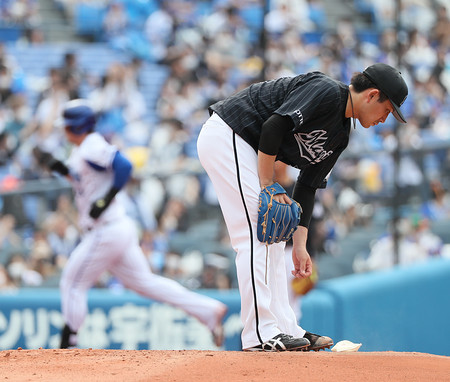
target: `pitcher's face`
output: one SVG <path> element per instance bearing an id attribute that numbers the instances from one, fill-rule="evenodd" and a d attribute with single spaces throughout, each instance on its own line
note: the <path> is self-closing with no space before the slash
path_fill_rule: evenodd
<path id="1" fill-rule="evenodd" d="M 364 128 L 368 128 L 385 122 L 390 113 L 392 113 L 394 109 L 390 101 L 386 100 L 382 102 L 379 102 L 379 90 L 373 89 L 367 93 L 361 106 L 361 110 L 358 114 L 358 119 L 361 124 Z"/>

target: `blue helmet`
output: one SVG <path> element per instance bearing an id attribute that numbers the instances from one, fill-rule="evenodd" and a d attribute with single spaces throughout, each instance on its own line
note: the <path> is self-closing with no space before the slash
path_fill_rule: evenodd
<path id="1" fill-rule="evenodd" d="M 94 112 L 92 108 L 88 105 L 86 101 L 79 99 L 68 101 L 63 111 L 63 122 L 65 127 L 72 133 L 78 135 L 84 134 L 93 131 L 96 121 L 96 117 Z"/>

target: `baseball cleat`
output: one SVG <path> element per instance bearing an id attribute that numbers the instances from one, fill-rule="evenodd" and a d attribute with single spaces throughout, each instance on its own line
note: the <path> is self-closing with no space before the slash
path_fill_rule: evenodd
<path id="1" fill-rule="evenodd" d="M 64 327 L 62 330 L 61 335 L 61 339 L 60 348 L 63 349 L 72 349 L 76 347 L 77 339 L 77 332 L 72 330 L 66 323 Z"/>
<path id="2" fill-rule="evenodd" d="M 249 348 L 242 350 L 247 351 L 261 351 L 270 352 L 293 351 L 301 350 L 307 347 L 311 344 L 307 338 L 296 338 L 290 335 L 280 333 L 271 339 L 267 341 L 262 344 Z"/>
<path id="3" fill-rule="evenodd" d="M 309 351 L 318 351 L 322 349 L 330 348 L 334 344 L 332 339 L 331 338 L 326 336 L 322 336 L 308 332 L 306 332 L 304 336 L 304 338 L 308 339 L 310 343 L 311 344 L 307 347 L 300 350 Z"/>

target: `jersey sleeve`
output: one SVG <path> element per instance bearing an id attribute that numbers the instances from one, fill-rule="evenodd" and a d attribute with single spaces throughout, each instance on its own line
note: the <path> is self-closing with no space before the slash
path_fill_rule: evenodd
<path id="1" fill-rule="evenodd" d="M 82 145 L 80 153 L 81 157 L 86 161 L 92 165 L 101 169 L 106 169 L 111 167 L 116 153 L 118 148 L 108 143 L 100 134 L 93 134 L 89 135 L 86 144 Z"/>
<path id="2" fill-rule="evenodd" d="M 290 116 L 294 123 L 293 132 L 299 131 L 301 126 L 311 120 L 318 116 L 322 117 L 326 114 L 334 114 L 339 103 L 340 95 L 338 88 L 328 82 L 310 81 L 293 89 L 288 95 L 283 103 L 274 113 L 284 116 Z"/>

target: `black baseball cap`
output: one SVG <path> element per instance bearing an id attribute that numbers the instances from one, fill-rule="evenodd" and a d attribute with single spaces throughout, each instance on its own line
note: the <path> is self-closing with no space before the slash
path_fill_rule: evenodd
<path id="1" fill-rule="evenodd" d="M 376 63 L 366 68 L 363 73 L 367 78 L 375 84 L 377 88 L 387 96 L 392 104 L 394 109 L 393 113 L 392 113 L 397 120 L 402 123 L 406 123 L 407 122 L 400 109 L 400 107 L 406 99 L 408 94 L 408 88 L 399 71 L 392 66 L 382 63 Z"/>

